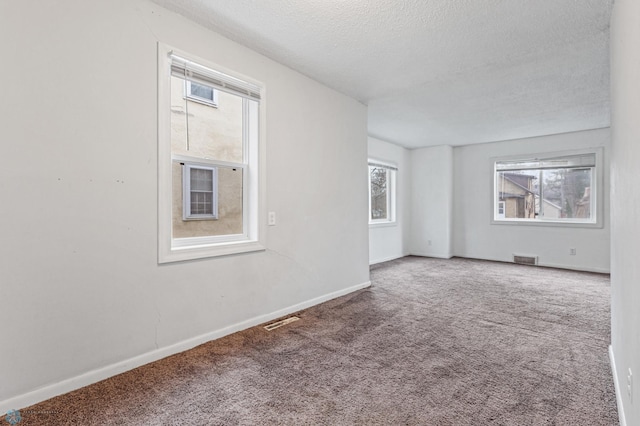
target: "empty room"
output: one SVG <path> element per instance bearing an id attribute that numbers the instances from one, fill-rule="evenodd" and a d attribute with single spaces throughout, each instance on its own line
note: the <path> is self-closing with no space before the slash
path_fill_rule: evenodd
<path id="1" fill-rule="evenodd" d="M 4 167 L 0 167 L 0 334 L 0 423 L 15 425 L 191 424 L 198 425 L 316 424 L 507 425 L 638 425 L 640 357 L 640 177 L 640 3 L 633 0 L 483 1 L 301 0 L 0 0 L 0 36 L 5 42 L 0 103 Z"/>

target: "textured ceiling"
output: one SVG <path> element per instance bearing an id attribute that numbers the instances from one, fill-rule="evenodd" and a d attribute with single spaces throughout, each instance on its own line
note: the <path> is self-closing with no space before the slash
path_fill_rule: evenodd
<path id="1" fill-rule="evenodd" d="M 369 106 L 369 135 L 412 148 L 439 144 L 459 145 L 504 140 L 597 128 L 609 126 L 609 21 L 613 0 L 230 0 L 152 0 L 157 3 L 335 89 L 354 97 Z"/>

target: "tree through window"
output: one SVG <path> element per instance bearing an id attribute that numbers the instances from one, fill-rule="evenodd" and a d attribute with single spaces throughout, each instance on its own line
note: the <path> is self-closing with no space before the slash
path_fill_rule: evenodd
<path id="1" fill-rule="evenodd" d="M 391 222 L 395 221 L 395 213 L 394 209 L 395 203 L 395 172 L 398 170 L 394 166 L 369 162 L 369 190 L 370 206 L 369 219 L 370 223 L 378 223 Z"/>

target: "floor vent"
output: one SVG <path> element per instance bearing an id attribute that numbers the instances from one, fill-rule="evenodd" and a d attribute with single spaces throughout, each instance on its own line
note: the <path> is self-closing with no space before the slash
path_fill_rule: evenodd
<path id="1" fill-rule="evenodd" d="M 514 253 L 513 258 L 513 262 L 518 264 L 529 265 L 537 265 L 538 263 L 538 256 L 534 256 L 516 255 Z"/>
<path id="2" fill-rule="evenodd" d="M 271 331 L 278 328 L 288 324 L 299 320 L 299 318 L 295 316 L 293 316 L 270 324 L 264 327 L 267 331 Z"/>

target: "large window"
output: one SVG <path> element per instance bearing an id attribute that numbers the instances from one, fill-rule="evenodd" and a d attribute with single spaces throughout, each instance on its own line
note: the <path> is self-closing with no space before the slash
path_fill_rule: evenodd
<path id="1" fill-rule="evenodd" d="M 261 88 L 258 84 L 216 70 L 216 66 L 160 44 L 159 54 L 159 262 L 165 262 L 228 254 L 263 249 L 259 223 L 262 213 L 260 191 L 260 135 L 259 131 Z"/>
<path id="2" fill-rule="evenodd" d="M 370 160 L 369 165 L 369 224 L 382 224 L 395 222 L 395 176 L 397 168 L 392 165 Z"/>
<path id="3" fill-rule="evenodd" d="M 499 222 L 532 223 L 598 224 L 598 156 L 596 152 L 587 152 L 568 155 L 546 156 L 539 158 L 527 158 L 495 160 L 494 221 Z"/>

